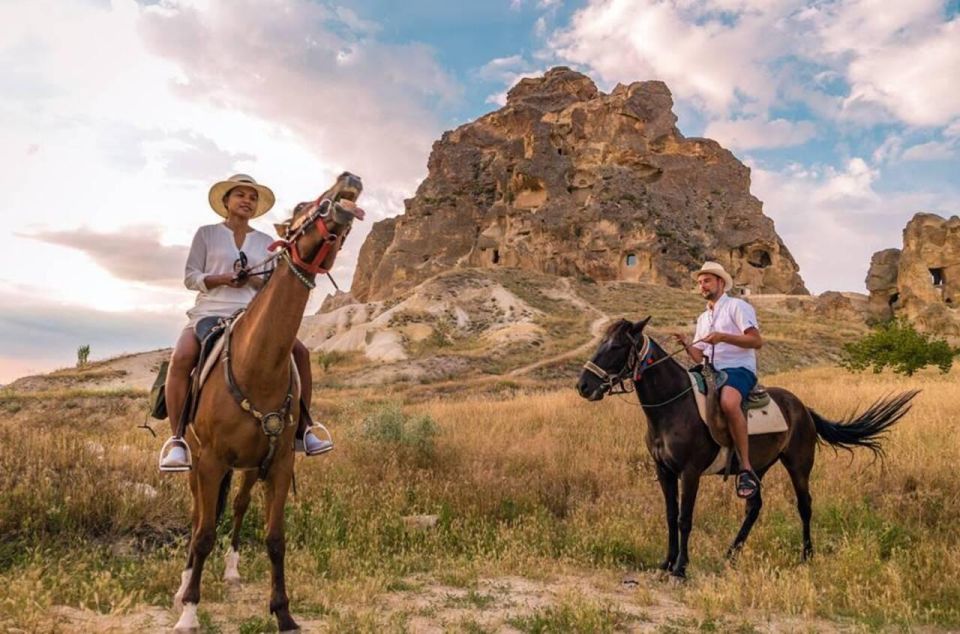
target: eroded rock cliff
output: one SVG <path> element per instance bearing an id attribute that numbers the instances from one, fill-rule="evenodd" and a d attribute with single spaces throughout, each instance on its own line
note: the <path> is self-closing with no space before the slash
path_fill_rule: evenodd
<path id="1" fill-rule="evenodd" d="M 610 94 L 601 93 L 588 77 L 561 66 L 538 78 L 521 80 L 508 94 L 506 106 L 445 134 L 435 143 L 428 164 L 429 173 L 401 216 L 378 222 L 362 247 L 351 292 L 360 302 L 390 298 L 443 271 L 458 267 L 516 267 L 550 274 L 588 276 L 596 280 L 634 280 L 683 287 L 691 286 L 690 272 L 708 258 L 722 262 L 745 293 L 807 293 L 794 260 L 762 210 L 762 203 L 750 193 L 750 170 L 713 140 L 685 137 L 677 130 L 671 93 L 663 82 L 649 81 L 617 86 Z"/>

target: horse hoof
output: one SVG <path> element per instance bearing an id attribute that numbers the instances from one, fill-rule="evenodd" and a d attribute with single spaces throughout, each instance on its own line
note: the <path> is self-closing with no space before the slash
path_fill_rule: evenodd
<path id="1" fill-rule="evenodd" d="M 177 623 L 174 627 L 174 631 L 178 634 L 198 634 L 200 626 L 197 614 L 197 604 L 185 603 L 180 617 Z"/>
<path id="2" fill-rule="evenodd" d="M 684 571 L 675 571 L 670 574 L 669 582 L 676 585 L 683 584 L 688 580 Z"/>

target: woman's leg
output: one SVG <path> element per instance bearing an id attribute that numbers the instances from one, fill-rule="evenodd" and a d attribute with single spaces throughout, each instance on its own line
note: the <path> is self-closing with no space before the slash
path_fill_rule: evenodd
<path id="1" fill-rule="evenodd" d="M 299 422 L 297 433 L 297 437 L 301 438 L 308 426 L 312 424 L 312 419 L 310 415 L 309 410 L 312 400 L 312 373 L 310 363 L 310 356 L 309 351 L 301 341 L 296 339 L 293 349 L 293 355 L 297 366 L 301 387 L 301 394 L 302 402 L 307 407 L 302 407 Z"/>
<path id="2" fill-rule="evenodd" d="M 200 351 L 200 344 L 192 328 L 187 327 L 182 331 L 171 356 L 165 387 L 165 396 L 171 427 L 172 435 L 177 435 L 180 419 L 189 387 L 190 374 L 197 362 Z"/>

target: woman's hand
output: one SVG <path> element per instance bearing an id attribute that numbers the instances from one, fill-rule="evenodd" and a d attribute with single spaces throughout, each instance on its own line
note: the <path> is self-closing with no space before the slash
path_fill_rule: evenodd
<path id="1" fill-rule="evenodd" d="M 241 288 L 249 282 L 250 278 L 248 277 L 242 280 L 236 279 L 234 275 L 230 274 L 217 274 L 204 277 L 204 283 L 208 289 L 213 289 L 222 286 L 229 286 L 233 288 Z"/>

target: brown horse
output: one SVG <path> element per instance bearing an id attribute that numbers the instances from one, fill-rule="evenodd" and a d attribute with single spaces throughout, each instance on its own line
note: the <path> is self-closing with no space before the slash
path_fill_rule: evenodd
<path id="1" fill-rule="evenodd" d="M 647 419 L 646 445 L 656 465 L 657 476 L 665 499 L 668 530 L 668 552 L 660 568 L 679 578 L 685 577 L 688 560 L 688 541 L 700 478 L 717 456 L 720 448 L 714 441 L 700 415 L 687 371 L 644 332 L 648 319 L 635 323 L 622 319 L 611 325 L 592 359 L 581 374 L 577 386 L 579 394 L 590 401 L 598 401 L 625 381 L 632 381 L 639 401 Z M 784 465 L 792 481 L 803 526 L 803 558 L 807 559 L 814 551 L 810 534 L 811 504 L 809 481 L 818 439 L 840 448 L 865 447 L 882 456 L 881 435 L 908 412 L 917 390 L 877 401 L 859 416 L 840 422 L 829 421 L 807 407 L 794 395 L 785 389 L 768 388 L 769 394 L 782 411 L 788 427 L 786 432 L 750 436 L 749 455 L 759 478 L 778 460 Z M 745 519 L 727 554 L 731 558 L 741 548 L 761 510 L 763 496 L 759 493 L 747 501 Z M 738 471 L 734 455 L 732 473 Z M 681 493 L 678 510 L 678 477 Z"/>
<path id="2" fill-rule="evenodd" d="M 245 473 L 236 504 L 233 548 L 227 559 L 226 580 L 238 581 L 237 566 L 238 529 L 250 498 L 250 490 L 259 476 L 264 481 L 266 512 L 266 545 L 272 568 L 270 610 L 276 616 L 281 633 L 300 629 L 290 614 L 284 576 L 284 506 L 293 475 L 295 422 L 299 416 L 300 391 L 290 357 L 315 276 L 329 270 L 355 218 L 363 218 L 363 212 L 354 203 L 362 188 L 358 177 L 345 172 L 335 185 L 314 202 L 297 205 L 292 218 L 281 226 L 280 261 L 268 282 L 225 336 L 224 351 L 200 395 L 188 440 L 195 464 L 189 478 L 193 500 L 192 529 L 188 560 L 174 602 L 183 606 L 175 631 L 194 632 L 200 627 L 196 614 L 203 566 L 214 545 L 216 526 L 234 469 Z"/>

